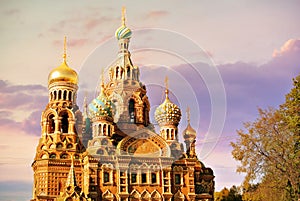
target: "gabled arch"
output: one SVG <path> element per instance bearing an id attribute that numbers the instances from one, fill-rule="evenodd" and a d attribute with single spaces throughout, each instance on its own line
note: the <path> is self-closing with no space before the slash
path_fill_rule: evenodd
<path id="1" fill-rule="evenodd" d="M 179 190 L 174 194 L 174 201 L 184 201 L 185 197 L 183 193 Z"/>
<path id="2" fill-rule="evenodd" d="M 113 200 L 114 199 L 114 195 L 112 194 L 110 190 L 107 189 L 102 195 L 102 197 L 103 199 L 108 201 L 109 200 Z"/>
<path id="3" fill-rule="evenodd" d="M 141 197 L 139 192 L 135 189 L 130 193 L 130 198 L 132 201 L 135 200 L 140 200 L 140 196 Z"/>
<path id="4" fill-rule="evenodd" d="M 161 201 L 162 199 L 161 195 L 160 194 L 157 190 L 154 190 L 151 195 L 151 200 L 154 201 Z"/>
<path id="5" fill-rule="evenodd" d="M 141 199 L 144 200 L 151 200 L 151 194 L 146 190 L 144 190 L 141 194 Z"/>

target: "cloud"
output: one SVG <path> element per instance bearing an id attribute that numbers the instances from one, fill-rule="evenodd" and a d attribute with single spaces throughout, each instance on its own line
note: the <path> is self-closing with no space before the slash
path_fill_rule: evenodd
<path id="1" fill-rule="evenodd" d="M 288 54 L 299 53 L 300 49 L 300 39 L 291 39 L 287 41 L 284 44 L 279 50 L 275 49 L 273 53 L 273 57 L 278 57 L 283 56 Z"/>
<path id="2" fill-rule="evenodd" d="M 153 11 L 149 12 L 146 16 L 146 19 L 153 19 L 153 18 L 155 19 L 167 16 L 169 13 L 167 11 L 159 10 L 157 11 Z"/>
<path id="3" fill-rule="evenodd" d="M 47 99 L 47 94 L 46 96 L 47 88 L 41 85 L 13 85 L 4 80 L 0 80 L 0 108 L 2 108 L 2 112 L 4 110 L 16 110 L 20 109 L 27 110 L 39 108 L 41 108 L 44 106 Z"/>
<path id="4" fill-rule="evenodd" d="M 15 85 L 3 80 L 0 80 L 0 126 L 8 130 L 11 128 L 16 128 L 26 132 L 31 135 L 40 135 L 40 116 L 43 109 L 46 105 L 48 100 L 47 91 L 46 87 L 39 85 Z"/>

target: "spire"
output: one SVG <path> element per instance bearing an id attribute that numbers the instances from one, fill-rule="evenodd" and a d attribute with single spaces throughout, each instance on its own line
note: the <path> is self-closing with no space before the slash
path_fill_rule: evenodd
<path id="1" fill-rule="evenodd" d="M 187 119 L 189 125 L 190 123 L 190 108 L 188 106 L 186 111 L 187 115 Z"/>
<path id="2" fill-rule="evenodd" d="M 85 120 L 88 116 L 88 112 L 87 107 L 88 107 L 87 100 L 87 93 L 86 91 L 83 103 L 83 116 Z"/>
<path id="3" fill-rule="evenodd" d="M 165 92 L 166 100 L 169 99 L 169 88 L 168 90 L 169 87 L 168 82 L 168 78 L 166 75 L 165 80 L 165 89 L 166 87 Z"/>
<path id="4" fill-rule="evenodd" d="M 64 36 L 64 47 L 63 51 L 64 50 L 63 56 L 63 60 L 66 64 L 67 53 L 66 55 L 67 47 L 67 43 L 66 39 L 67 41 L 66 36 Z"/>
<path id="5" fill-rule="evenodd" d="M 71 165 L 70 169 L 66 183 L 66 187 L 68 188 L 69 187 L 73 187 L 74 189 L 77 185 L 75 173 L 74 166 L 74 157 L 72 154 L 71 159 Z"/>
<path id="6" fill-rule="evenodd" d="M 126 26 L 125 22 L 126 20 L 125 16 L 126 14 L 126 8 L 124 5 L 122 8 L 122 26 Z"/>
<path id="7" fill-rule="evenodd" d="M 104 90 L 104 69 L 102 69 L 101 74 L 101 91 Z"/>

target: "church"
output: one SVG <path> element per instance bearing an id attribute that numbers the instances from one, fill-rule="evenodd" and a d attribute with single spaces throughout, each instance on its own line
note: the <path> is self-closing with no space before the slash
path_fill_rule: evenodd
<path id="1" fill-rule="evenodd" d="M 181 110 L 169 97 L 168 83 L 166 80 L 165 99 L 155 110 L 155 119 L 159 126 L 159 132 L 157 134 L 149 116 L 150 108 L 146 87 L 140 80 L 140 68 L 132 63 L 129 45 L 132 33 L 125 23 L 125 11 L 123 10 L 121 27 L 117 29 L 115 35 L 119 45 L 116 62 L 110 66 L 107 75 L 102 74 L 101 90 L 96 98 L 88 103 L 85 97 L 82 111 L 77 107 L 78 73 L 67 65 L 66 44 L 66 38 L 64 44 L 63 63 L 51 71 L 48 77 L 48 89 L 49 101 L 41 115 L 41 135 L 36 149 L 36 153 L 32 166 L 34 174 L 33 184 L 32 201 L 68 201 L 83 200 L 98 201 L 102 200 L 111 201 L 136 201 L 140 200 L 171 201 L 212 201 L 214 193 L 214 175 L 212 169 L 207 167 L 197 158 L 195 146 L 197 132 L 191 127 L 189 111 L 188 112 L 186 129 L 180 132 L 178 128 L 181 118 Z M 183 135 L 185 146 L 178 140 L 178 135 Z M 108 76 L 108 83 L 104 82 L 104 76 Z"/>

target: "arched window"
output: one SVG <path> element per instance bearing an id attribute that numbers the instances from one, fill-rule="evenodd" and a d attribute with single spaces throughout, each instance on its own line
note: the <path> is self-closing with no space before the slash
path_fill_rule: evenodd
<path id="1" fill-rule="evenodd" d="M 56 158 L 56 154 L 54 153 L 50 154 L 50 157 L 48 158 L 55 159 Z"/>
<path id="2" fill-rule="evenodd" d="M 54 133 L 55 129 L 55 125 L 54 116 L 52 113 L 51 116 L 50 114 L 48 118 L 50 118 L 48 120 L 49 124 L 49 128 L 48 132 L 50 133 Z"/>
<path id="3" fill-rule="evenodd" d="M 130 78 L 130 68 L 131 67 L 127 66 L 127 78 Z"/>
<path id="4" fill-rule="evenodd" d="M 118 79 L 119 71 L 119 67 L 116 67 L 116 79 Z"/>
<path id="5" fill-rule="evenodd" d="M 111 134 L 111 126 L 109 124 L 107 130 L 108 128 L 108 133 L 107 131 L 109 137 Z"/>
<path id="6" fill-rule="evenodd" d="M 69 122 L 68 119 L 68 114 L 69 113 L 65 112 L 63 113 L 62 114 L 61 125 L 62 133 L 68 133 Z"/>
<path id="7" fill-rule="evenodd" d="M 170 137 L 169 130 L 168 128 L 166 134 L 167 132 L 167 139 L 168 141 Z"/>
<path id="8" fill-rule="evenodd" d="M 144 103 L 143 106 L 143 112 L 144 122 L 145 126 L 148 126 L 148 112 L 146 103 Z"/>
<path id="9" fill-rule="evenodd" d="M 103 127 L 103 135 L 106 135 L 106 124 L 104 124 Z"/>
<path id="10" fill-rule="evenodd" d="M 68 91 L 64 90 L 63 95 L 63 100 L 66 100 L 67 98 L 67 92 Z"/>
<path id="11" fill-rule="evenodd" d="M 73 92 L 69 91 L 68 96 L 68 100 L 71 101 L 72 97 L 72 93 Z"/>
<path id="12" fill-rule="evenodd" d="M 58 100 L 61 100 L 61 97 L 62 93 L 60 89 L 58 92 Z"/>
<path id="13" fill-rule="evenodd" d="M 134 104 L 135 104 L 133 99 L 130 99 L 129 102 L 129 106 L 128 111 L 129 109 L 130 122 L 134 123 L 135 118 L 134 109 Z"/>
<path id="14" fill-rule="evenodd" d="M 58 99 L 57 98 L 57 93 L 58 92 L 54 91 L 54 100 Z"/>
<path id="15" fill-rule="evenodd" d="M 98 127 L 98 135 L 101 136 L 102 131 L 101 124 L 99 124 Z"/>

